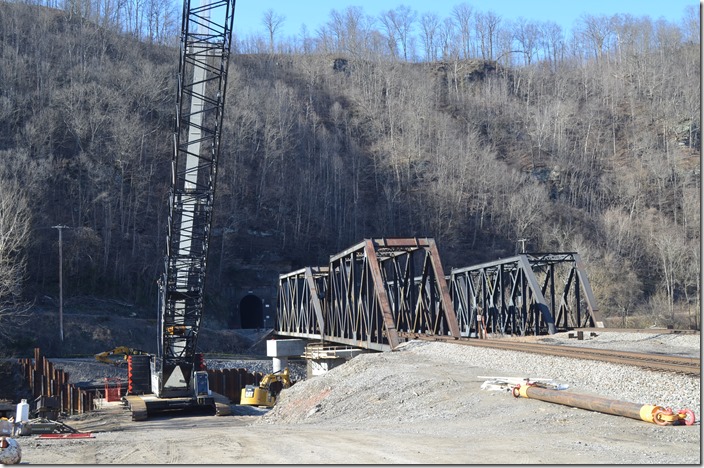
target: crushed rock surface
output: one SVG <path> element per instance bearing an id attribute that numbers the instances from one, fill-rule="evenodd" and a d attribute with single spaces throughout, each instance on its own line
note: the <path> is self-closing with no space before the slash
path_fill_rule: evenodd
<path id="1" fill-rule="evenodd" d="M 591 336 L 585 332 L 583 340 L 569 338 L 570 332 L 562 332 L 549 336 L 543 336 L 536 338 L 539 343 L 577 347 L 591 347 L 624 351 L 674 355 L 686 357 L 700 357 L 701 337 L 699 333 L 687 333 L 683 334 L 673 333 L 608 332 L 595 332 L 596 336 Z"/>
<path id="2" fill-rule="evenodd" d="M 382 424 L 395 432 L 440 434 L 461 433 L 473 437 L 504 437 L 515 432 L 528 431 L 549 451 L 556 446 L 590 454 L 582 462 L 575 460 L 567 463 L 700 463 L 700 425 L 663 427 L 633 419 L 593 412 L 534 400 L 516 399 L 510 393 L 478 390 L 487 377 L 549 378 L 568 385 L 567 391 L 629 402 L 692 410 L 700 418 L 701 378 L 607 363 L 435 342 L 412 341 L 403 345 L 395 352 L 362 354 L 323 375 L 311 378 L 283 391 L 276 406 L 255 423 L 264 425 L 342 426 L 362 430 Z M 699 356 L 700 335 L 663 335 L 623 333 L 605 333 L 598 337 L 583 341 L 578 345 L 637 351 L 671 353 Z M 577 340 L 552 336 L 552 340 L 565 340 L 564 344 L 575 345 Z M 514 463 L 513 459 L 499 457 L 497 463 Z M 528 463 L 546 463 L 529 457 Z M 624 453 L 622 443 L 627 441 L 628 448 Z"/>
<path id="3" fill-rule="evenodd" d="M 322 375 L 298 384 L 285 391 L 276 407 L 261 420 L 265 423 L 330 420 L 344 416 L 348 422 L 363 422 L 367 420 L 403 415 L 404 420 L 417 421 L 439 417 L 453 419 L 472 409 L 471 402 L 460 397 L 468 386 L 480 386 L 485 377 L 498 375 L 480 371 L 490 369 L 505 377 L 534 378 L 549 378 L 569 385 L 570 391 L 636 403 L 651 404 L 677 409 L 688 408 L 700 416 L 700 378 L 691 376 L 660 372 L 628 366 L 600 362 L 434 342 L 412 341 L 401 346 L 397 352 L 359 355 L 347 363 Z M 669 342 L 676 349 L 692 354 L 699 348 L 699 335 L 685 335 L 672 338 L 647 334 L 639 341 L 635 334 L 617 333 L 600 341 L 605 344 L 628 342 L 632 345 L 622 348 L 631 350 L 646 348 L 658 340 Z M 595 346 L 597 342 L 592 340 L 588 345 Z M 420 365 L 430 369 L 420 371 Z"/>
<path id="4" fill-rule="evenodd" d="M 700 419 L 700 378 L 599 362 L 435 342 L 411 341 L 392 353 L 364 353 L 322 375 L 303 380 L 282 392 L 275 408 L 267 411 L 233 405 L 233 416 L 155 418 L 140 422 L 131 422 L 128 417 L 96 414 L 76 423 L 80 429 L 96 431 L 96 439 L 71 441 L 23 441 L 23 463 L 65 463 L 286 464 L 432 464 L 701 464 L 701 425 L 663 427 L 638 420 L 512 396 L 510 392 L 479 389 L 488 376 L 547 378 L 569 385 L 567 391 L 638 403 L 692 409 Z M 567 345 L 658 352 L 700 356 L 700 335 L 603 333 L 580 342 L 557 335 L 538 338 L 562 341 Z M 120 429 L 99 432 L 101 418 L 113 426 L 119 420 Z"/>

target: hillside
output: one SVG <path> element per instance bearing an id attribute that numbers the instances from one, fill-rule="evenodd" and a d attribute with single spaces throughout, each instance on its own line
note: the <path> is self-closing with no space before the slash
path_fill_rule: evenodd
<path id="1" fill-rule="evenodd" d="M 330 256 L 367 237 L 434 236 L 447 270 L 513 255 L 524 238 L 529 251 L 578 251 L 584 260 L 602 312 L 628 326 L 669 325 L 699 327 L 700 159 L 700 43 L 692 43 L 678 25 L 657 24 L 658 35 L 648 36 L 655 24 L 619 16 L 609 27 L 629 40 L 594 57 L 583 37 L 559 58 L 520 63 L 449 54 L 441 59 L 411 62 L 369 50 L 353 54 L 347 49 L 281 54 L 234 53 L 229 82 L 208 269 L 207 296 L 212 318 L 223 328 L 237 312 L 236 304 L 245 290 L 263 288 L 273 304 L 277 275 L 302 266 L 325 264 Z M 64 284 L 67 295 L 115 299 L 153 311 L 164 246 L 173 105 L 176 91 L 177 51 L 172 40 L 146 40 L 90 18 L 55 9 L 3 1 L 0 14 L 0 193 L 29 229 L 0 266 L 14 280 L 0 294 L 7 305 L 58 294 L 57 224 L 67 225 L 63 238 Z"/>
<path id="2" fill-rule="evenodd" d="M 34 347 L 40 347 L 46 356 L 56 357 L 61 356 L 87 357 L 120 346 L 127 346 L 156 354 L 158 333 L 156 314 L 152 311 L 141 310 L 132 305 L 110 300 L 104 300 L 88 297 L 76 297 L 66 302 L 63 312 L 64 339 L 62 344 L 58 330 L 58 310 L 53 305 L 46 303 L 35 306 L 32 310 L 25 325 L 14 330 L 5 341 L 5 345 L 14 351 L 15 356 L 32 356 Z M 266 348 L 259 342 L 263 331 L 253 330 L 239 330 L 227 329 L 205 312 L 196 352 L 234 355 L 239 354 L 263 354 Z"/>

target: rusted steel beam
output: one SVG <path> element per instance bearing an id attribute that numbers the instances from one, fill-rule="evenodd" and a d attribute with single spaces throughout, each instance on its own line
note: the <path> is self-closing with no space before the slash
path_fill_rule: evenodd
<path id="1" fill-rule="evenodd" d="M 585 300 L 588 306 L 591 317 L 592 326 L 603 328 L 604 326 L 603 320 L 599 311 L 585 268 L 580 256 L 576 253 L 573 254 L 574 264 L 574 269 L 585 294 Z"/>
<path id="2" fill-rule="evenodd" d="M 460 335 L 456 314 L 452 303 L 448 285 L 446 280 L 444 272 L 434 239 L 429 239 L 430 245 L 428 251 L 436 281 L 437 286 L 441 295 L 442 307 L 449 329 L 450 335 L 454 337 L 459 337 Z"/>
<path id="3" fill-rule="evenodd" d="M 368 269 L 368 273 L 371 277 L 371 281 L 373 285 L 374 293 L 385 329 L 386 340 L 391 349 L 397 348 L 399 341 L 396 324 L 391 308 L 384 280 L 382 277 L 381 268 L 376 253 L 375 245 L 371 239 L 366 239 L 364 245 L 364 254 Z M 370 323 L 374 323 L 374 317 L 361 317 L 367 318 Z M 372 292 L 367 290 L 367 294 Z"/>
<path id="4" fill-rule="evenodd" d="M 37 370 L 33 370 L 32 373 L 33 377 L 32 378 L 32 391 L 35 396 L 42 395 L 42 376 L 41 371 Z"/>
<path id="5" fill-rule="evenodd" d="M 325 295 L 325 287 L 328 268 L 327 267 L 317 268 L 315 274 L 312 267 L 305 267 L 305 279 L 308 289 L 307 288 L 310 303 L 312 306 L 315 313 L 316 323 L 316 327 L 320 332 L 320 339 L 324 341 L 324 327 L 323 308 L 321 300 Z M 316 277 L 324 279 L 322 281 L 316 281 Z M 320 275 L 322 271 L 324 275 Z"/>

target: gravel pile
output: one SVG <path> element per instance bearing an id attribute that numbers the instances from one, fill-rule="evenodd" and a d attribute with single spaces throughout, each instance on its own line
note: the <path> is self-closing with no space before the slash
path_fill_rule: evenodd
<path id="1" fill-rule="evenodd" d="M 263 424 L 318 422 L 343 418 L 346 424 L 361 423 L 373 420 L 406 421 L 462 418 L 473 411 L 473 398 L 466 398 L 468 393 L 479 388 L 484 379 L 479 376 L 498 376 L 548 378 L 569 385 L 569 391 L 636 403 L 670 407 L 675 410 L 690 408 L 700 419 L 700 378 L 645 370 L 634 367 L 583 360 L 441 343 L 413 341 L 400 347 L 397 352 L 362 354 L 325 374 L 308 380 L 283 391 L 277 406 L 258 421 Z M 590 340 L 580 341 L 565 338 L 569 345 L 617 347 L 634 351 L 652 351 L 653 345 L 664 354 L 672 349 L 699 357 L 700 335 L 664 335 L 621 333 L 604 333 Z"/>

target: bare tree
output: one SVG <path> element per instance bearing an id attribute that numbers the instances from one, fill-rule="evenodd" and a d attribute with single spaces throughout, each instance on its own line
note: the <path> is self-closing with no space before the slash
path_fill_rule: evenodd
<path id="1" fill-rule="evenodd" d="M 274 43 L 275 35 L 285 20 L 285 16 L 277 14 L 273 9 L 268 9 L 264 14 L 262 22 L 267 29 L 269 36 L 269 52 L 272 53 L 274 52 Z"/>
<path id="2" fill-rule="evenodd" d="M 529 21 L 522 17 L 519 17 L 514 26 L 514 37 L 519 44 L 523 54 L 525 65 L 530 65 L 532 62 L 538 50 L 540 35 L 540 30 L 538 26 L 535 22 Z"/>
<path id="3" fill-rule="evenodd" d="M 411 33 L 417 16 L 417 12 L 404 5 L 402 5 L 381 15 L 381 20 L 388 32 L 390 41 L 394 38 L 401 44 L 402 51 L 404 60 L 408 61 L 408 53 Z M 393 29 L 393 34 L 390 33 Z"/>
<path id="4" fill-rule="evenodd" d="M 371 29 L 370 24 L 372 19 L 364 14 L 362 8 L 357 6 L 351 6 L 341 12 L 333 9 L 330 13 L 330 19 L 320 32 L 331 37 L 333 43 L 332 48 L 339 52 L 347 52 L 354 56 L 361 56 L 369 46 L 368 42 Z M 331 48 L 329 45 L 327 49 Z"/>
<path id="5" fill-rule="evenodd" d="M 633 314 L 642 300 L 643 286 L 629 260 L 618 255 L 613 252 L 606 251 L 603 258 L 597 258 L 590 262 L 589 279 L 595 291 L 599 305 L 605 316 L 612 319 L 616 324 L 616 318 L 620 318 L 620 326 L 624 328 L 634 327 Z"/>
<path id="6" fill-rule="evenodd" d="M 501 17 L 497 15 L 494 12 L 490 11 L 486 13 L 476 12 L 475 17 L 476 30 L 480 43 L 481 52 L 483 60 L 493 60 L 494 56 L 494 45 L 497 40 L 498 31 L 501 20 Z"/>
<path id="7" fill-rule="evenodd" d="M 400 33 L 398 25 L 399 21 L 394 10 L 389 10 L 382 13 L 379 18 L 385 33 L 386 33 L 386 39 L 389 52 L 392 57 L 395 58 L 399 57 L 398 47 L 401 40 Z"/>
<path id="8" fill-rule="evenodd" d="M 146 14 L 148 18 L 148 26 L 147 37 L 150 41 L 163 44 L 167 43 L 169 39 L 177 36 L 178 32 L 178 27 L 180 27 L 179 16 L 180 12 L 176 9 L 174 3 L 168 0 L 148 0 L 146 6 Z"/>
<path id="9" fill-rule="evenodd" d="M 363 44 L 366 37 L 366 33 L 363 29 L 364 25 L 364 16 L 362 8 L 352 6 L 345 9 L 345 28 L 348 39 L 348 50 L 353 55 L 359 55 L 362 51 Z"/>
<path id="10" fill-rule="evenodd" d="M 471 29 L 472 13 L 473 11 L 471 6 L 466 3 L 454 6 L 452 12 L 452 16 L 459 30 L 460 36 L 462 58 L 467 59 L 472 56 Z"/>
<path id="11" fill-rule="evenodd" d="M 600 60 L 603 54 L 608 51 L 612 40 L 616 37 L 613 33 L 613 18 L 603 15 L 595 16 L 586 14 L 581 16 L 581 24 L 578 29 L 578 33 L 582 38 L 584 42 L 584 47 L 591 49 L 596 59 Z"/>
<path id="12" fill-rule="evenodd" d="M 687 253 L 689 247 L 685 242 L 680 228 L 668 223 L 662 218 L 655 220 L 656 224 L 651 234 L 654 247 L 659 260 L 659 270 L 670 319 L 674 322 L 675 318 L 676 304 L 676 297 L 681 290 L 684 282 L 683 278 L 686 274 L 686 266 L 688 262 Z"/>
<path id="13" fill-rule="evenodd" d="M 125 25 L 126 31 L 136 37 L 140 37 L 144 27 L 144 12 L 145 0 L 128 0 L 126 6 L 126 12 L 127 16 Z"/>
<path id="14" fill-rule="evenodd" d="M 687 5 L 684 10 L 685 12 L 682 22 L 683 32 L 685 40 L 696 44 L 700 44 L 700 36 L 701 32 L 700 27 L 700 18 L 699 9 L 694 5 Z"/>
<path id="15" fill-rule="evenodd" d="M 424 49 L 425 57 L 426 61 L 435 61 L 438 57 L 437 51 L 438 33 L 440 26 L 440 20 L 436 13 L 426 13 L 421 16 L 420 25 L 421 23 L 421 37 Z"/>
<path id="16" fill-rule="evenodd" d="M 445 60 L 452 58 L 458 58 L 460 55 L 460 51 L 456 44 L 455 37 L 456 34 L 454 22 L 450 18 L 446 18 L 439 27 L 439 41 L 441 49 L 441 57 Z"/>
<path id="17" fill-rule="evenodd" d="M 26 265 L 25 250 L 29 242 L 29 238 L 31 217 L 29 205 L 23 191 L 13 182 L 4 180 L 0 186 L 0 337 L 7 337 L 14 326 L 20 325 L 25 317 L 26 308 L 21 305 L 21 297 L 22 287 L 25 279 Z"/>
<path id="18" fill-rule="evenodd" d="M 546 56 L 553 63 L 553 69 L 556 69 L 557 65 L 563 58 L 565 44 L 563 32 L 561 26 L 556 23 L 551 21 L 548 21 L 541 24 L 540 28 L 542 33 L 542 41 Z"/>
<path id="19" fill-rule="evenodd" d="M 324 29 L 327 35 L 331 36 L 333 40 L 332 48 L 338 52 L 343 52 L 347 47 L 347 34 L 346 34 L 344 17 L 343 13 L 333 9 L 330 13 L 330 19 Z"/>
<path id="20" fill-rule="evenodd" d="M 508 225 L 507 232 L 508 236 L 513 236 L 517 239 L 525 237 L 539 237 L 534 234 L 534 230 L 540 231 L 540 222 L 544 217 L 546 209 L 548 206 L 548 198 L 544 188 L 534 182 L 527 182 L 527 183 L 508 195 L 505 209 L 506 221 Z"/>

